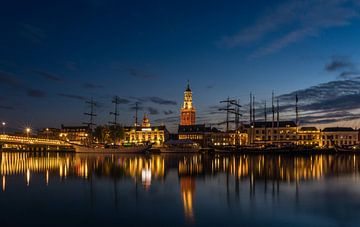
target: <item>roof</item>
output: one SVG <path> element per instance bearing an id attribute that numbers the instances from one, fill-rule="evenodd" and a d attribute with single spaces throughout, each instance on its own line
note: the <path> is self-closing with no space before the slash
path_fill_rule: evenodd
<path id="1" fill-rule="evenodd" d="M 300 131 L 317 131 L 319 130 L 315 127 L 302 127 L 301 126 Z"/>
<path id="2" fill-rule="evenodd" d="M 145 127 L 137 126 L 139 127 L 131 126 L 127 126 L 123 128 L 126 130 L 130 130 L 137 129 L 135 130 L 140 131 L 145 128 L 151 128 L 151 130 L 162 130 L 166 131 L 166 129 L 167 131 L 166 126 L 157 126 Z"/>
<path id="3" fill-rule="evenodd" d="M 253 123 L 254 127 L 257 128 L 270 128 L 272 127 L 272 123 L 271 121 L 267 122 L 262 121 L 258 121 L 258 122 Z M 291 121 L 279 121 L 279 127 L 296 127 L 296 126 L 295 122 Z M 250 126 L 249 124 L 245 124 L 244 127 L 246 128 L 250 128 Z M 274 122 L 274 126 L 275 128 L 278 127 L 277 122 Z"/>
<path id="4" fill-rule="evenodd" d="M 178 130 L 179 133 L 196 132 L 211 132 L 211 128 L 210 127 L 206 127 L 205 124 L 202 124 L 198 125 L 179 125 Z"/>
<path id="5" fill-rule="evenodd" d="M 345 132 L 356 131 L 352 128 L 350 127 L 327 127 L 329 128 L 325 128 L 321 131 L 326 132 Z"/>
<path id="6" fill-rule="evenodd" d="M 90 130 L 90 127 L 88 126 L 67 126 L 61 125 L 61 129 L 64 130 L 64 129 L 69 130 L 80 130 L 78 129 L 86 130 Z"/>

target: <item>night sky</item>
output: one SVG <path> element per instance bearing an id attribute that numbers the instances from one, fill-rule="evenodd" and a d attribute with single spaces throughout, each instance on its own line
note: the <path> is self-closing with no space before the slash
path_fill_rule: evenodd
<path id="1" fill-rule="evenodd" d="M 108 113 L 114 109 L 110 101 L 115 94 L 121 97 L 120 116 L 121 124 L 131 124 L 134 119 L 134 102 L 139 101 L 141 109 L 139 116 L 147 112 L 153 124 L 165 123 L 172 132 L 179 121 L 179 111 L 188 79 L 194 94 L 194 104 L 197 109 L 197 123 L 215 124 L 224 120 L 225 115 L 219 112 L 219 101 L 228 97 L 239 99 L 243 106 L 243 122 L 248 120 L 247 105 L 250 91 L 256 94 L 258 119 L 263 119 L 263 108 L 265 100 L 270 107 L 272 90 L 280 100 L 281 108 L 280 118 L 294 120 L 295 93 L 299 95 L 301 124 L 309 124 L 321 127 L 332 125 L 359 127 L 360 89 L 360 1 L 333 0 L 315 1 L 270 1 L 212 1 L 146 1 L 126 0 L 20 1 L 2 1 L 0 9 L 0 121 L 6 121 L 10 130 L 21 130 L 28 125 L 33 128 L 58 127 L 62 124 L 69 125 L 79 125 L 88 119 L 82 114 L 89 110 L 84 102 L 92 97 L 98 102 L 96 123 L 104 124 L 112 120 Z"/>

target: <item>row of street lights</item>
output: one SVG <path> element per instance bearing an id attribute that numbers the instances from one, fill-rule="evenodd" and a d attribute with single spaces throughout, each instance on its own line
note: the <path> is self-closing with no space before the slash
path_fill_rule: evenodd
<path id="1" fill-rule="evenodd" d="M 2 126 L 3 130 L 2 129 L 2 134 L 5 135 L 6 122 L 2 122 Z M 28 138 L 31 131 L 31 128 L 27 127 L 26 126 L 25 131 L 27 135 Z M 48 132 L 48 129 L 47 130 Z"/>

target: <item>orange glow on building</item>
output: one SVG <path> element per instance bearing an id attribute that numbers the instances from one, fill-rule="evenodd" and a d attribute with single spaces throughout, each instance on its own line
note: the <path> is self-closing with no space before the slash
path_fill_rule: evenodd
<path id="1" fill-rule="evenodd" d="M 194 107 L 193 108 L 192 97 L 192 91 L 191 91 L 189 83 L 188 83 L 186 91 L 184 93 L 184 103 L 181 109 L 180 125 L 195 125 L 196 113 L 196 111 Z"/>

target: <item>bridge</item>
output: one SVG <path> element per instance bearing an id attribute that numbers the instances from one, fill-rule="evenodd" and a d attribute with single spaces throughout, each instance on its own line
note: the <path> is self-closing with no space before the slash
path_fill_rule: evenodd
<path id="1" fill-rule="evenodd" d="M 33 137 L 23 136 L 14 136 L 3 134 L 4 135 L 0 135 L 0 144 L 1 150 L 6 151 L 72 151 L 74 150 L 72 146 L 66 142 L 65 141 L 50 139 L 46 139 Z"/>

